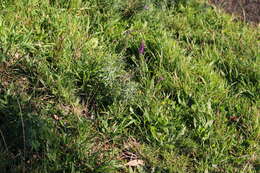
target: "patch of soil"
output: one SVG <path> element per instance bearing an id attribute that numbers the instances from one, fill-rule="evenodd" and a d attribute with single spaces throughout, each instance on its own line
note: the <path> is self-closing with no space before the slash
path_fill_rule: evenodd
<path id="1" fill-rule="evenodd" d="M 260 0 L 210 0 L 210 2 L 219 7 L 223 8 L 226 12 L 237 15 L 241 19 L 247 22 L 252 22 L 256 24 L 259 24 L 260 22 Z"/>

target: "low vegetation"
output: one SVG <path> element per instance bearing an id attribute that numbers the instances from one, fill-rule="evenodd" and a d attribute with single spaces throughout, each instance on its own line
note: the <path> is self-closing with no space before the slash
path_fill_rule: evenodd
<path id="1" fill-rule="evenodd" d="M 260 48 L 259 27 L 237 20 L 203 0 L 69 0 L 22 0 L 18 1 L 2 0 L 0 4 L 0 166 L 1 172 L 69 172 L 73 173 L 86 172 L 155 172 L 258 172 L 260 168 L 259 158 L 260 146 L 259 114 L 260 106 Z"/>

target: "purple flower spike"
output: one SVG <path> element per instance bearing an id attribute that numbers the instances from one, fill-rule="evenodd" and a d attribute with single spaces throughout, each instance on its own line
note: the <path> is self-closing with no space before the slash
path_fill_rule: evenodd
<path id="1" fill-rule="evenodd" d="M 138 51 L 139 51 L 139 54 L 142 55 L 144 54 L 145 45 L 144 41 L 142 41 Z"/>

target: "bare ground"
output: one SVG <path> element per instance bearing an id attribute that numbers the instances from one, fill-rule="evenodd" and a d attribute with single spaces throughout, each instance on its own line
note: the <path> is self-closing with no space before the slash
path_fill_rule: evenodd
<path id="1" fill-rule="evenodd" d="M 227 12 L 233 14 L 234 14 L 244 21 L 253 23 L 258 24 L 260 23 L 260 0 L 210 0 L 210 2 L 217 6 L 222 8 Z"/>

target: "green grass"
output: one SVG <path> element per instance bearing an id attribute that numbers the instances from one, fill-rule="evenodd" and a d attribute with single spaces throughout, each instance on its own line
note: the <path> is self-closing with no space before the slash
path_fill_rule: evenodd
<path id="1" fill-rule="evenodd" d="M 18 1 L 2 0 L 0 4 L 0 166 L 1 172 L 103 172 L 164 172 L 258 172 L 260 168 L 260 131 L 259 127 L 260 99 L 260 47 L 259 28 L 238 21 L 202 0 L 173 1 L 165 0 L 24 0 Z M 126 165 L 133 160 L 142 160 L 143 164 L 131 167 Z M 145 43 L 144 55 L 138 52 L 141 42 Z"/>

